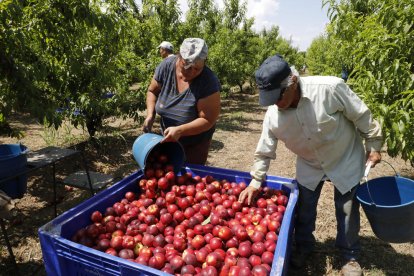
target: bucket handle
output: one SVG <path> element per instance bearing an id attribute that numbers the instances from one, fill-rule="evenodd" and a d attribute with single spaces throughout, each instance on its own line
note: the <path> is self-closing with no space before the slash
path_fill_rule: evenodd
<path id="1" fill-rule="evenodd" d="M 26 149 L 24 151 L 23 150 L 21 154 L 28 154 L 29 153 L 29 149 L 27 146 Z M 19 144 L 20 146 L 24 146 L 20 141 Z"/>
<path id="2" fill-rule="evenodd" d="M 366 182 L 368 182 L 368 175 L 370 171 L 372 163 L 370 160 L 366 165 L 365 171 L 363 176 L 363 180 Z M 400 176 L 392 165 L 388 162 L 384 160 L 381 160 L 381 162 L 383 162 L 389 165 L 393 170 L 395 174 L 395 176 L 399 177 Z"/>
<path id="3" fill-rule="evenodd" d="M 369 187 L 368 175 L 370 171 L 372 163 L 370 160 L 366 165 L 366 167 L 364 173 L 363 179 L 367 186 L 368 195 L 371 201 L 371 204 L 375 206 L 377 206 L 376 205 L 372 198 Z M 393 166 L 388 162 L 384 160 L 380 161 L 383 162 L 387 164 L 394 170 L 396 178 L 397 177 L 399 177 L 399 175 Z"/>

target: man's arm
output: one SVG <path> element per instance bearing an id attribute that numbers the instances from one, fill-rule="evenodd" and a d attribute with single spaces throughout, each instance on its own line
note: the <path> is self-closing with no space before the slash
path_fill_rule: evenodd
<path id="1" fill-rule="evenodd" d="M 343 113 L 349 120 L 353 122 L 359 133 L 365 140 L 365 146 L 367 154 L 367 162 L 371 161 L 373 167 L 374 166 L 381 161 L 381 155 L 380 151 L 383 143 L 382 131 L 379 122 L 374 119 L 371 112 L 363 101 L 344 83 L 341 83 L 337 85 L 335 96 L 343 107 Z"/>
<path id="2" fill-rule="evenodd" d="M 257 194 L 258 190 L 261 186 L 263 180 L 265 179 L 271 160 L 276 158 L 276 150 L 278 141 L 271 130 L 271 118 L 269 109 L 266 113 L 263 123 L 262 131 L 261 136 L 257 145 L 256 150 L 254 156 L 254 163 L 252 169 L 250 173 L 252 177 L 251 181 L 247 188 L 240 194 L 239 199 L 240 202 L 244 202 L 247 197 L 249 206 Z"/>

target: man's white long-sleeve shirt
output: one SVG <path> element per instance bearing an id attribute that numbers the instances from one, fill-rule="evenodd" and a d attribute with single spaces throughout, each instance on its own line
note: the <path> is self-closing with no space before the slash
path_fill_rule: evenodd
<path id="1" fill-rule="evenodd" d="M 318 184 L 324 176 L 328 177 L 342 194 L 346 193 L 358 183 L 363 175 L 365 163 L 365 154 L 363 139 L 365 139 L 365 150 L 370 151 L 380 151 L 382 144 L 382 135 L 379 123 L 373 119 L 370 110 L 362 101 L 340 78 L 332 77 L 317 76 L 315 77 L 303 77 L 298 80 L 301 92 L 301 98 L 296 108 L 281 110 L 275 105 L 268 107 L 263 123 L 262 133 L 255 152 L 255 159 L 251 174 L 254 179 L 260 181 L 264 179 L 269 167 L 270 161 L 276 158 L 276 151 L 278 140 L 283 141 L 288 149 L 297 154 L 296 173 L 297 182 L 311 190 L 315 190 Z"/>

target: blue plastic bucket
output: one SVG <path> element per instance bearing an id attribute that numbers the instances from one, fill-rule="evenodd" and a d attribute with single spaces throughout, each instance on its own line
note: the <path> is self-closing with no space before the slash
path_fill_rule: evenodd
<path id="1" fill-rule="evenodd" d="M 168 156 L 169 161 L 174 167 L 175 174 L 179 172 L 183 166 L 185 161 L 185 153 L 180 143 L 176 142 L 170 142 L 160 143 L 164 137 L 160 135 L 151 133 L 146 133 L 139 136 L 134 142 L 132 150 L 134 158 L 142 170 L 144 169 L 147 163 L 147 159 L 151 152 L 156 149 L 162 152 Z"/>
<path id="2" fill-rule="evenodd" d="M 394 243 L 402 243 L 414 241 L 414 181 L 397 175 L 395 176 L 381 177 L 367 181 L 359 186 L 357 193 L 357 198 L 361 204 L 375 235 L 383 241 Z"/>
<path id="3" fill-rule="evenodd" d="M 27 165 L 27 155 L 28 149 L 24 145 L 18 144 L 2 144 L 0 147 L 0 180 L 11 177 L 25 170 Z M 4 191 L 6 194 L 12 198 L 22 198 L 27 189 L 27 174 L 22 174 L 10 180 L 0 183 L 0 189 Z"/>

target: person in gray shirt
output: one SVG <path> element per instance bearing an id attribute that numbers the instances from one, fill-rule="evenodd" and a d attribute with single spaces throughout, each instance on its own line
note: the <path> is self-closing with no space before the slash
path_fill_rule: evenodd
<path id="1" fill-rule="evenodd" d="M 187 38 L 183 42 L 177 55 L 165 58 L 157 67 L 153 78 L 148 88 L 146 101 L 147 107 L 147 115 L 143 125 L 143 132 L 151 132 L 156 113 L 160 116 L 161 130 L 165 137 L 162 142 L 179 141 L 184 149 L 187 163 L 205 165 L 216 123 L 221 110 L 220 93 L 221 85 L 216 75 L 205 63 L 208 53 L 208 46 L 202 38 Z"/>

